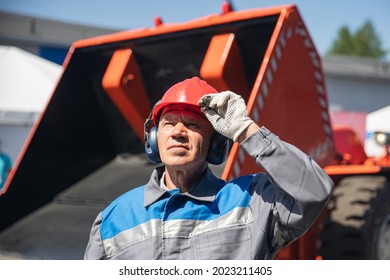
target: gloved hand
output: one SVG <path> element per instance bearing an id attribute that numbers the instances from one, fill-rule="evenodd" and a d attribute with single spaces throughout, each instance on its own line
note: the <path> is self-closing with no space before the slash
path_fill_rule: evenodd
<path id="1" fill-rule="evenodd" d="M 253 121 L 248 115 L 245 102 L 241 96 L 229 91 L 224 91 L 217 94 L 208 94 L 201 97 L 198 102 L 201 107 L 201 109 L 204 113 L 217 132 L 231 139 L 235 142 L 237 142 L 240 135 Z"/>

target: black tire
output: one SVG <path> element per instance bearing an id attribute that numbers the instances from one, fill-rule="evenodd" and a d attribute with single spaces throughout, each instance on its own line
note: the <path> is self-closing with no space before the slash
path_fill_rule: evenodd
<path id="1" fill-rule="evenodd" d="M 358 259 L 362 260 L 369 259 L 390 259 L 390 187 L 389 180 L 383 176 L 352 176 L 342 179 L 335 189 L 332 197 L 327 207 L 327 212 L 323 221 L 323 229 L 321 233 L 321 254 L 323 259 Z"/>

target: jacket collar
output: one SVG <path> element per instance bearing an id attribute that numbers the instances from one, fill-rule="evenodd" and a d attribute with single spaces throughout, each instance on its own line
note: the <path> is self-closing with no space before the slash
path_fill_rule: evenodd
<path id="1" fill-rule="evenodd" d="M 212 172 L 208 166 L 205 171 L 199 180 L 194 187 L 187 192 L 182 194 L 195 199 L 207 202 L 213 202 L 218 188 L 218 185 L 221 184 L 222 180 L 217 178 Z M 152 173 L 149 182 L 145 186 L 144 205 L 145 207 L 152 204 L 161 198 L 164 194 L 168 192 L 160 187 L 160 179 L 165 170 L 165 166 L 160 166 L 155 169 Z"/>

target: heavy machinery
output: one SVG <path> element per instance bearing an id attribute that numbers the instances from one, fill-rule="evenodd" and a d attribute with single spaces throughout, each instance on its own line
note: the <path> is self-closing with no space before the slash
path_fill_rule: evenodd
<path id="1" fill-rule="evenodd" d="M 367 157 L 356 133 L 348 127 L 337 127 L 333 129 L 337 154 L 333 163 L 325 167 L 326 172 L 331 176 L 336 185 L 332 198 L 327 207 L 326 215 L 323 221 L 322 238 L 322 256 L 331 258 L 344 259 L 390 259 L 390 153 L 390 134 L 381 132 L 374 133 L 373 137 L 383 148 L 383 155 L 376 157 Z"/>
<path id="2" fill-rule="evenodd" d="M 283 139 L 297 146 L 316 160 L 332 177 L 337 184 L 332 200 L 317 221 L 305 235 L 279 252 L 277 259 L 363 259 L 390 258 L 389 155 L 386 162 L 367 159 L 350 131 L 340 129 L 333 132 L 328 112 L 327 92 L 319 56 L 297 8 L 293 5 L 236 12 L 224 4 L 222 13 L 180 24 L 165 24 L 158 18 L 154 28 L 126 31 L 76 42 L 70 48 L 61 78 L 47 106 L 34 127 L 6 183 L 0 201 L 1 220 L 0 254 L 3 258 L 82 259 L 91 225 L 98 212 L 117 196 L 146 182 L 154 165 L 148 163 L 144 154 L 143 124 L 152 107 L 172 84 L 193 76 L 199 76 L 219 90 L 231 90 L 241 94 L 247 102 L 249 114 L 256 122 L 269 128 Z M 222 166 L 212 166 L 213 171 L 228 180 L 244 174 L 262 171 L 245 154 L 236 143 L 231 149 L 227 162 Z"/>

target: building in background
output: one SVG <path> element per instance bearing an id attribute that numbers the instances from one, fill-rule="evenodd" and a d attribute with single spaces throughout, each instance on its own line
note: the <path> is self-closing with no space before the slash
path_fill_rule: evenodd
<path id="1" fill-rule="evenodd" d="M 327 86 L 329 102 L 331 111 L 344 111 L 363 112 L 370 113 L 380 109 L 390 104 L 390 63 L 368 58 L 338 56 L 325 56 L 322 59 Z"/>
<path id="2" fill-rule="evenodd" d="M 390 63 L 369 58 L 334 56 L 327 56 L 322 58 L 324 72 L 326 80 L 332 123 L 335 126 L 347 126 L 353 128 L 357 133 L 368 156 L 380 156 L 383 152 L 383 148 L 378 145 L 373 139 L 373 131 L 381 131 L 390 133 L 390 119 L 382 119 L 389 115 L 390 105 Z"/>
<path id="3" fill-rule="evenodd" d="M 36 17 L 13 14 L 13 13 L 0 12 L 0 45 L 15 46 L 58 64 L 62 64 L 65 57 L 72 43 L 78 40 L 111 33 L 119 30 L 101 28 L 89 26 L 60 22 Z"/>

